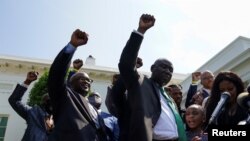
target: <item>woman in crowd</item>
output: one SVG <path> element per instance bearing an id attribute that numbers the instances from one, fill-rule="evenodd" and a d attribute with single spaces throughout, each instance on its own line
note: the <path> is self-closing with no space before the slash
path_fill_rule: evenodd
<path id="1" fill-rule="evenodd" d="M 232 72 L 228 71 L 226 72 L 220 72 L 216 77 L 214 81 L 210 96 L 208 100 L 208 102 L 206 106 L 206 124 L 208 124 L 211 116 L 217 105 L 217 104 L 220 100 L 221 95 L 223 92 L 227 92 L 230 94 L 230 98 L 226 104 L 225 105 L 224 110 L 220 113 L 218 117 L 213 124 L 222 125 L 236 125 L 241 121 L 247 118 L 247 111 L 241 108 L 237 103 L 237 97 L 240 93 L 244 92 L 244 85 L 241 78 L 236 74 Z"/>

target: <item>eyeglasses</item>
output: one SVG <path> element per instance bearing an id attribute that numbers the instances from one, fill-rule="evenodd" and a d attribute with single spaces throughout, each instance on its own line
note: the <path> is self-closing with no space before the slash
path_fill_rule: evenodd
<path id="1" fill-rule="evenodd" d="M 93 83 L 93 80 L 89 78 L 85 77 L 81 77 L 80 80 L 86 82 L 90 84 Z"/>
<path id="2" fill-rule="evenodd" d="M 214 79 L 214 77 L 212 76 L 206 76 L 208 77 L 204 77 L 201 79 L 205 80 Z"/>

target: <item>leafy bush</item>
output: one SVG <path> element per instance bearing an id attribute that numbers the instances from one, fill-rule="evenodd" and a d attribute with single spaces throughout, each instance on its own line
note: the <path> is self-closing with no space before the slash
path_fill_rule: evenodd
<path id="1" fill-rule="evenodd" d="M 27 104 L 31 106 L 36 105 L 40 105 L 41 99 L 41 98 L 44 94 L 48 93 L 47 83 L 48 79 L 48 71 L 45 71 L 44 73 L 34 85 L 30 92 L 29 97 Z"/>

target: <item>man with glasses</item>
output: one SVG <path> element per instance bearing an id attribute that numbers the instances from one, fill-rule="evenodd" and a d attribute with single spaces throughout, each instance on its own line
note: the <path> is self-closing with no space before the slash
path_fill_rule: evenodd
<path id="1" fill-rule="evenodd" d="M 214 75 L 211 71 L 207 70 L 203 72 L 196 72 L 192 73 L 192 83 L 189 88 L 187 95 L 185 106 L 186 108 L 192 104 L 197 103 L 195 104 L 199 104 L 203 106 L 204 106 L 208 96 L 209 96 L 211 91 L 214 79 Z M 198 90 L 198 87 L 199 81 L 200 79 L 200 84 L 202 85 L 201 89 Z M 198 103 L 196 102 L 199 101 Z"/>
<path id="2" fill-rule="evenodd" d="M 98 114 L 94 107 L 87 101 L 87 96 L 89 92 L 92 81 L 89 77 L 87 73 L 83 72 L 77 72 L 73 75 L 71 77 L 68 85 L 65 79 L 69 65 L 74 53 L 78 47 L 87 43 L 88 39 L 88 34 L 78 29 L 71 35 L 71 40 L 66 47 L 65 46 L 57 56 L 51 66 L 49 73 L 48 82 L 48 86 L 49 94 L 51 98 L 55 123 L 55 127 L 50 137 L 49 136 L 49 141 L 84 141 L 82 140 L 91 141 L 106 141 L 107 139 L 105 128 L 103 120 Z"/>

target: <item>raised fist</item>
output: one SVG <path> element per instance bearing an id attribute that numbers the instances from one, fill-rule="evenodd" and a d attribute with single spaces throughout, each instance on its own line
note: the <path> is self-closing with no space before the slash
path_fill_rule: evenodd
<path id="1" fill-rule="evenodd" d="M 201 72 L 196 72 L 192 73 L 192 81 L 195 81 L 196 82 L 200 80 L 201 78 Z"/>
<path id="2" fill-rule="evenodd" d="M 88 39 L 88 34 L 78 29 L 74 31 L 71 37 L 71 39 L 70 43 L 75 47 L 82 46 L 80 45 L 85 45 L 87 43 Z"/>
<path id="3" fill-rule="evenodd" d="M 139 68 L 143 66 L 143 62 L 141 58 L 139 57 L 137 57 L 136 64 L 136 68 Z"/>
<path id="4" fill-rule="evenodd" d="M 81 59 L 77 59 L 73 61 L 73 68 L 77 70 L 79 70 L 83 65 L 83 61 Z"/>
<path id="5" fill-rule="evenodd" d="M 137 31 L 143 34 L 150 28 L 153 26 L 154 26 L 155 20 L 154 16 L 152 15 L 147 14 L 143 14 L 140 18 L 138 30 Z"/>
<path id="6" fill-rule="evenodd" d="M 31 71 L 27 73 L 27 76 L 25 82 L 24 80 L 24 84 L 29 85 L 30 85 L 30 83 L 36 80 L 37 80 L 37 78 L 39 74 L 40 73 L 33 71 Z"/>

